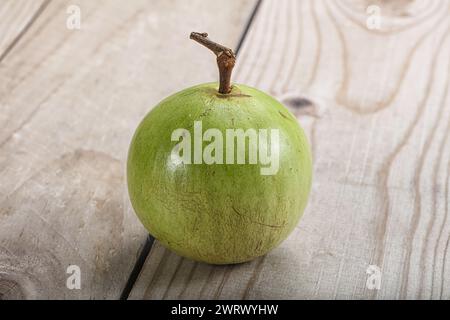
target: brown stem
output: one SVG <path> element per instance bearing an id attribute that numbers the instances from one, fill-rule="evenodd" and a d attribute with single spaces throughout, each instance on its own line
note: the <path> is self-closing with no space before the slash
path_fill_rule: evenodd
<path id="1" fill-rule="evenodd" d="M 224 94 L 230 93 L 231 89 L 231 78 L 232 70 L 235 64 L 236 59 L 235 55 L 232 50 L 226 47 L 214 42 L 208 39 L 208 33 L 201 33 L 193 32 L 190 34 L 190 38 L 201 44 L 209 49 L 214 52 L 217 57 L 217 63 L 218 65 L 220 78 L 219 93 Z"/>

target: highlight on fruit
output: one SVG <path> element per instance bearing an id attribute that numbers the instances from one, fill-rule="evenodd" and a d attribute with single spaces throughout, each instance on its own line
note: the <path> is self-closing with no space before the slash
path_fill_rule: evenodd
<path id="1" fill-rule="evenodd" d="M 216 57 L 219 73 L 219 81 L 200 84 L 180 91 L 166 98 L 152 108 L 136 129 L 129 148 L 127 164 L 127 180 L 130 199 L 136 214 L 150 234 L 163 245 L 183 257 L 211 264 L 229 264 L 246 262 L 266 254 L 281 244 L 296 227 L 307 204 L 312 181 L 312 162 L 309 144 L 303 131 L 296 119 L 281 103 L 269 95 L 255 88 L 242 84 L 232 83 L 231 78 L 237 57 L 232 50 L 209 39 L 207 33 L 192 33 L 189 37 L 212 51 Z"/>

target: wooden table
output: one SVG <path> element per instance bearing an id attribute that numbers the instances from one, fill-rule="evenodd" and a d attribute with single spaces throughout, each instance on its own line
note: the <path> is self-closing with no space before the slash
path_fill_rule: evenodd
<path id="1" fill-rule="evenodd" d="M 213 1 L 129 0 L 125 6 L 122 1 L 0 0 L 0 298 L 117 299 L 203 298 L 348 299 L 450 299 L 450 88 L 450 3 L 446 0 L 379 1 L 353 0 L 289 0 Z M 214 81 L 218 76 L 212 55 L 187 38 L 191 31 L 209 32 L 212 38 L 238 50 L 238 61 L 233 80 L 255 86 L 277 97 L 294 112 L 309 136 L 314 156 L 314 184 L 306 213 L 295 231 L 279 248 L 253 262 L 234 266 L 210 266 L 181 258 L 154 242 L 150 249 L 145 231 L 133 213 L 126 191 L 125 162 L 130 138 L 141 118 L 162 98 L 192 84 Z M 80 290 L 66 287 L 71 265 L 78 265 L 81 277 Z M 81 30 L 68 24 L 80 9 Z M 379 289 L 371 282 L 375 276 L 381 280 Z M 377 25 L 378 9 L 381 14 L 381 25 Z"/>

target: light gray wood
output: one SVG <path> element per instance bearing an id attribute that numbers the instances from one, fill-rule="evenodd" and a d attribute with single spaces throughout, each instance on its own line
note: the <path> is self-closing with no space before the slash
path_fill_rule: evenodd
<path id="1" fill-rule="evenodd" d="M 0 7 L 0 63 L 19 41 L 36 19 L 48 5 L 48 1 L 44 0 L 28 1 L 30 0 L 3 0 Z"/>
<path id="2" fill-rule="evenodd" d="M 7 36 L 1 38 L 0 53 L 10 47 L 0 66 L 0 299 L 17 298 L 67 298 L 113 299 L 120 296 L 147 234 L 134 214 L 129 203 L 125 181 L 125 162 L 130 139 L 140 120 L 158 101 L 172 92 L 199 82 L 212 79 L 216 76 L 214 60 L 198 55 L 197 45 L 188 39 L 190 31 L 207 31 L 230 46 L 236 46 L 255 1 L 228 1 L 225 7 L 218 1 L 161 1 L 131 0 L 125 4 L 120 0 L 96 1 L 52 1 L 34 17 L 43 1 L 9 1 L 0 3 L 0 18 L 0 34 Z M 67 9 L 73 3 L 81 8 L 81 30 L 70 30 L 66 27 Z M 81 290 L 69 290 L 66 286 L 68 265 L 78 265 L 81 270 Z M 23 32 L 28 18 L 32 22 Z M 22 33 L 13 47 L 9 45 Z"/>
<path id="3" fill-rule="evenodd" d="M 386 1 L 343 0 L 337 1 L 286 1 L 264 0 L 239 57 L 234 79 L 267 91 L 280 99 L 295 113 L 308 134 L 314 154 L 314 181 L 310 200 L 303 218 L 295 231 L 282 245 L 264 257 L 250 263 L 233 266 L 210 266 L 183 259 L 156 244 L 150 254 L 131 295 L 135 299 L 185 298 L 280 299 L 304 298 L 309 299 L 395 299 L 399 298 L 450 299 L 450 221 L 449 217 L 450 161 L 450 108 L 449 85 L 450 27 L 449 2 L 444 0 Z M 380 30 L 369 30 L 366 25 L 367 18 L 366 9 L 370 3 L 380 6 L 383 20 Z M 371 290 L 366 284 L 369 275 L 365 272 L 371 264 L 381 268 L 381 290 Z"/>

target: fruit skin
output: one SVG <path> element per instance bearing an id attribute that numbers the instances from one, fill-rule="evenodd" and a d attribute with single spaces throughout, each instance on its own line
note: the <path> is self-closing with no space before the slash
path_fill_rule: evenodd
<path id="1" fill-rule="evenodd" d="M 218 83 L 206 83 L 186 89 L 163 100 L 145 117 L 136 130 L 129 149 L 127 168 L 128 189 L 133 208 L 147 230 L 165 246 L 182 256 L 212 264 L 228 264 L 245 262 L 265 254 L 278 245 L 293 231 L 303 213 L 311 187 L 312 165 L 310 150 L 307 140 L 295 117 L 280 103 L 268 95 L 258 90 L 244 85 L 234 84 L 230 94 L 222 95 L 217 92 Z M 202 120 L 203 132 L 209 128 L 217 128 L 225 135 L 225 129 L 241 128 L 245 130 L 249 128 L 259 129 L 278 128 L 279 132 L 280 151 L 279 156 L 279 169 L 276 175 L 260 175 L 260 164 L 172 164 L 170 155 L 177 141 L 171 141 L 171 133 L 178 128 L 186 128 L 193 134 L 193 122 Z"/>

